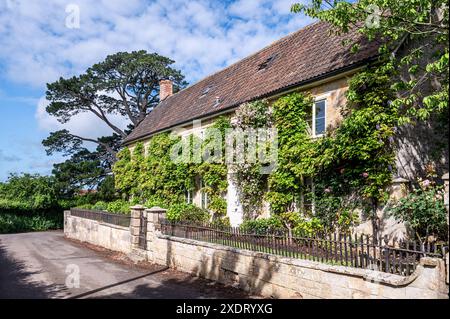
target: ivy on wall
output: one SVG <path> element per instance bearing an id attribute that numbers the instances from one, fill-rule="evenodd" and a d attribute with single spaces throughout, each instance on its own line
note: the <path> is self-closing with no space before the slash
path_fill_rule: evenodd
<path id="1" fill-rule="evenodd" d="M 234 169 L 241 201 L 247 216 L 254 216 L 261 204 L 262 197 L 268 201 L 272 212 L 278 216 L 290 231 L 300 228 L 309 231 L 338 229 L 344 232 L 349 230 L 357 221 L 356 209 L 361 209 L 376 221 L 375 211 L 379 204 L 387 198 L 387 187 L 391 182 L 395 157 L 393 138 L 398 120 L 398 111 L 389 102 L 393 96 L 388 85 L 393 70 L 388 68 L 368 68 L 351 79 L 347 94 L 348 102 L 342 109 L 343 120 L 337 128 L 331 128 L 323 138 L 311 139 L 309 123 L 311 119 L 313 100 L 307 93 L 294 93 L 281 97 L 270 106 L 265 100 L 244 104 L 236 112 L 238 127 L 251 127 L 273 125 L 278 129 L 278 160 L 276 169 L 268 178 L 257 174 L 258 164 L 238 166 Z M 301 194 L 314 200 L 315 208 L 314 216 L 299 203 Z M 308 190 L 305 183 L 306 177 L 314 181 L 314 191 Z M 269 191 L 265 193 L 265 181 L 268 182 Z"/>
<path id="2" fill-rule="evenodd" d="M 261 213 L 263 201 L 266 200 L 277 219 L 273 224 L 283 224 L 290 232 L 339 231 L 346 232 L 358 222 L 355 210 L 363 210 L 372 220 L 375 233 L 377 229 L 376 209 L 388 198 L 388 187 L 394 174 L 395 149 L 394 140 L 401 113 L 398 106 L 389 102 L 395 97 L 388 81 L 396 72 L 388 65 L 384 67 L 368 67 L 350 79 L 346 105 L 341 106 L 342 120 L 337 127 L 328 129 L 325 136 L 315 139 L 311 138 L 309 125 L 314 98 L 307 93 L 294 93 L 281 97 L 273 103 L 263 100 L 243 104 L 237 109 L 232 126 L 228 117 L 220 117 L 206 129 L 202 140 L 195 136 L 190 136 L 188 140 L 192 145 L 199 145 L 200 154 L 208 155 L 206 160 L 192 163 L 174 163 L 170 157 L 170 150 L 173 145 L 180 142 L 180 138 L 173 138 L 167 133 L 158 134 L 150 139 L 146 157 L 142 143 L 136 144 L 132 155 L 127 148 L 120 152 L 114 170 L 116 177 L 116 186 L 126 197 L 158 203 L 168 206 L 184 202 L 186 190 L 194 190 L 196 177 L 201 175 L 203 183 L 202 191 L 208 195 L 208 209 L 216 219 L 223 219 L 226 214 L 227 203 L 224 197 L 228 186 L 228 168 L 224 161 L 225 147 L 225 131 L 230 128 L 246 130 L 268 127 L 276 127 L 278 134 L 278 156 L 276 169 L 269 175 L 260 174 L 261 163 L 234 163 L 231 168 L 246 221 L 254 219 Z M 301 195 L 304 200 L 308 195 L 315 204 L 315 213 L 305 209 L 299 200 Z M 222 140 L 219 146 L 213 144 L 219 130 Z M 308 189 L 305 179 L 313 179 L 314 189 Z"/>
<path id="3" fill-rule="evenodd" d="M 149 139 L 146 153 L 142 142 L 136 143 L 131 155 L 130 149 L 125 148 L 119 152 L 117 161 L 113 168 L 117 190 L 127 199 L 137 202 L 144 203 L 148 206 L 158 205 L 166 207 L 180 204 L 185 202 L 186 191 L 194 191 L 196 176 L 201 176 L 203 183 L 202 191 L 208 194 L 208 209 L 217 220 L 226 216 L 226 202 L 223 197 L 227 189 L 227 168 L 223 160 L 219 161 L 209 160 L 198 163 L 194 162 L 174 162 L 171 157 L 172 147 L 181 142 L 181 137 L 176 137 L 167 133 L 160 133 Z M 197 143 L 202 153 L 210 151 L 213 130 L 210 128 L 218 129 L 222 132 L 230 126 L 229 119 L 220 116 L 205 132 L 204 140 L 192 135 L 188 136 L 186 140 L 191 146 Z M 192 148 L 189 156 L 193 156 Z"/>

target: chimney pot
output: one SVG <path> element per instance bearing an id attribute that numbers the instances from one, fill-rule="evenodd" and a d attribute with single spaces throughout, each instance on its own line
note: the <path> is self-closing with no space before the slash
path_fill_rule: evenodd
<path id="1" fill-rule="evenodd" d="M 163 79 L 162 81 L 161 79 L 159 83 L 160 87 L 160 91 L 159 95 L 160 101 L 162 101 L 173 94 L 173 83 L 172 81 L 167 79 Z"/>

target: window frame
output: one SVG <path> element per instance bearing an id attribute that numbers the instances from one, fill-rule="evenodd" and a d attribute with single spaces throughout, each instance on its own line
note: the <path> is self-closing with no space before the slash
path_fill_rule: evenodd
<path id="1" fill-rule="evenodd" d="M 312 127 L 311 129 L 313 138 L 316 138 L 324 136 L 326 132 L 327 114 L 327 97 L 325 96 L 320 96 L 322 97 L 317 97 L 314 101 L 312 107 L 313 108 L 312 113 Z M 323 100 L 324 104 L 324 118 L 323 116 L 324 122 L 324 132 L 320 134 L 316 134 L 316 105 L 318 102 L 322 102 Z"/>

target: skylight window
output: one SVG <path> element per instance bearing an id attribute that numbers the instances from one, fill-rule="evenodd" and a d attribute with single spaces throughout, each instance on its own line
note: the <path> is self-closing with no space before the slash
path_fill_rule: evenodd
<path id="1" fill-rule="evenodd" d="M 264 70 L 268 68 L 270 66 L 277 56 L 277 54 L 273 54 L 270 56 L 263 62 L 258 65 L 258 71 Z"/>
<path id="2" fill-rule="evenodd" d="M 213 87 L 209 86 L 205 88 L 202 93 L 200 97 L 202 97 L 206 96 L 211 89 Z"/>

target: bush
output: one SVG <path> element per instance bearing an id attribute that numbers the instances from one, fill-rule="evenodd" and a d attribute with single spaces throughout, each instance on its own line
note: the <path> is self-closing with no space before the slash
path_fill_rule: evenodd
<path id="1" fill-rule="evenodd" d="M 167 216 L 168 220 L 173 221 L 180 221 L 201 222 L 205 222 L 209 220 L 210 216 L 209 212 L 207 210 L 203 209 L 191 204 L 186 204 L 177 204 L 171 205 L 167 211 Z"/>
<path id="2" fill-rule="evenodd" d="M 129 214 L 130 212 L 130 203 L 126 201 L 121 200 L 117 200 L 107 204 L 107 206 L 106 210 L 109 212 L 114 213 Z"/>
<path id="3" fill-rule="evenodd" d="M 320 219 L 314 217 L 310 219 L 305 219 L 301 218 L 298 222 L 298 223 L 294 228 L 292 233 L 296 236 L 312 236 L 318 233 L 319 232 L 323 231 L 324 227 Z"/>
<path id="4" fill-rule="evenodd" d="M 263 234 L 268 232 L 272 232 L 281 231 L 285 230 L 281 220 L 278 216 L 273 216 L 269 218 L 263 218 L 252 220 L 246 220 L 240 225 L 240 229 L 243 231 L 256 234 Z"/>
<path id="5" fill-rule="evenodd" d="M 405 222 L 414 230 L 417 239 L 422 240 L 429 235 L 433 235 L 444 240 L 447 238 L 448 230 L 446 218 L 447 214 L 444 203 L 444 193 L 442 187 L 433 185 L 430 181 L 426 180 L 419 183 L 421 185 L 389 208 L 389 214 L 393 216 L 398 220 Z"/>
<path id="6" fill-rule="evenodd" d="M 62 228 L 63 221 L 62 220 L 62 213 L 58 215 L 55 214 L 51 215 L 40 215 L 32 216 L 18 215 L 6 213 L 7 214 L 0 214 L 0 233 L 13 233 L 33 231 L 44 231 L 52 229 L 57 229 Z"/>
<path id="7" fill-rule="evenodd" d="M 107 203 L 103 201 L 99 201 L 95 203 L 92 207 L 93 210 L 99 210 L 106 211 L 108 206 L 108 203 Z"/>

